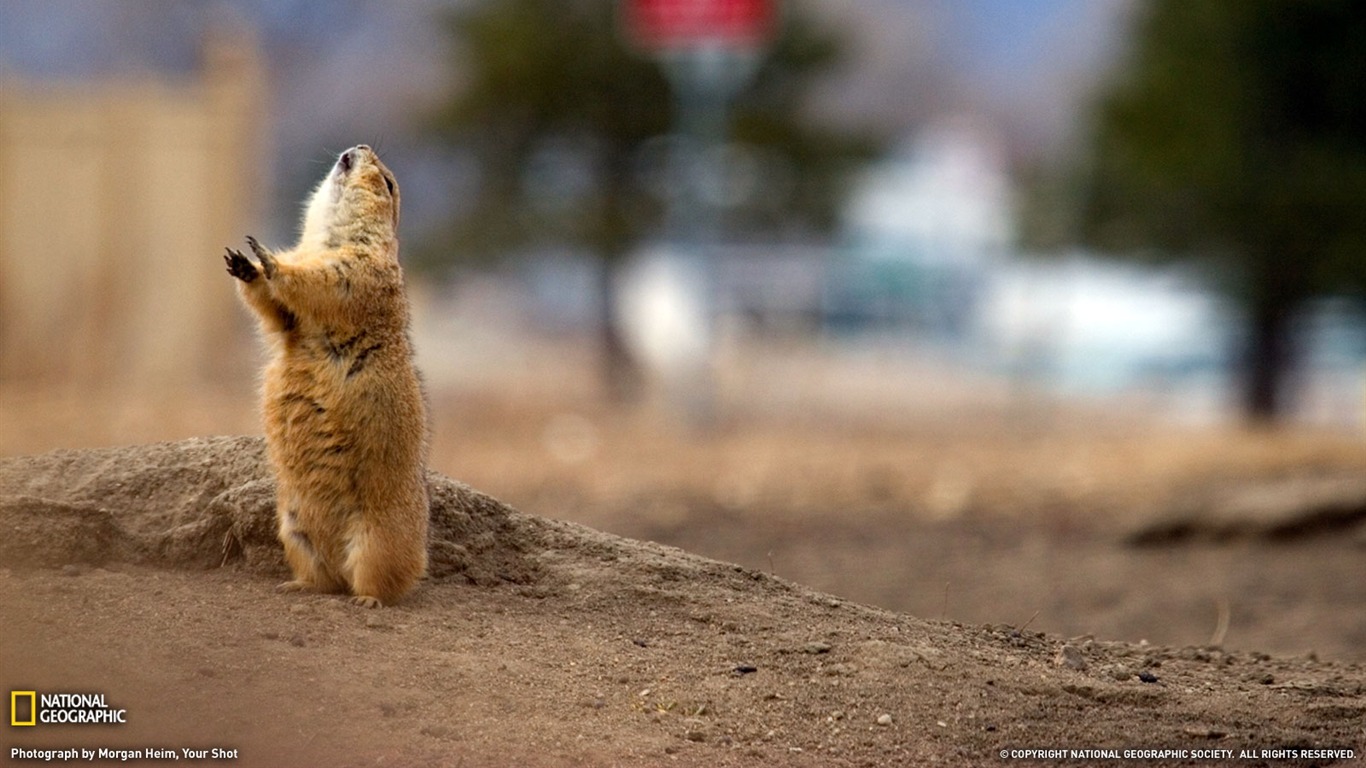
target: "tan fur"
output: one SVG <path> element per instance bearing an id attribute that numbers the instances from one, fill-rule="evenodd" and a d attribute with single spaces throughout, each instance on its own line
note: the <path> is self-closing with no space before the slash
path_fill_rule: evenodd
<path id="1" fill-rule="evenodd" d="M 277 477 L 279 537 L 295 579 L 280 589 L 352 593 L 356 603 L 372 607 L 397 601 L 424 575 L 427 564 L 428 499 L 423 474 L 426 445 L 424 403 L 408 337 L 409 313 L 398 257 L 399 189 L 391 174 L 369 147 L 362 145 L 345 151 L 310 199 L 298 246 L 275 254 L 247 238 L 260 266 L 230 248 L 226 257 L 230 274 L 238 278 L 240 296 L 258 317 L 274 353 L 264 375 L 263 408 L 269 455 Z"/>

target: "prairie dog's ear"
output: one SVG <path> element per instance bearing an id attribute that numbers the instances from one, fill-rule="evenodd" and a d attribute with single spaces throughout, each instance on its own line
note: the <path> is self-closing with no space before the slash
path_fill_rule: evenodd
<path id="1" fill-rule="evenodd" d="M 376 163 L 380 169 L 385 185 L 385 192 L 391 202 L 393 227 L 396 233 L 399 225 L 401 211 L 400 198 L 400 189 L 396 179 L 390 170 L 376 159 Z"/>

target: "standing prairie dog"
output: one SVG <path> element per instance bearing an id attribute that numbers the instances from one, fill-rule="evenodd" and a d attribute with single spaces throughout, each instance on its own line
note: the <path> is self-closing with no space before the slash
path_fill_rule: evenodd
<path id="1" fill-rule="evenodd" d="M 240 296 L 257 316 L 274 354 L 264 373 L 263 410 L 269 457 L 276 475 L 278 532 L 295 579 L 279 586 L 282 591 L 350 592 L 355 603 L 369 608 L 392 603 L 408 592 L 426 571 L 429 504 L 424 478 L 426 415 L 409 336 L 409 312 L 398 256 L 399 189 L 394 177 L 367 145 L 345 150 L 308 201 L 298 245 L 275 254 L 250 237 L 246 239 L 260 266 L 231 248 L 225 256 L 229 273 L 237 279 Z"/>

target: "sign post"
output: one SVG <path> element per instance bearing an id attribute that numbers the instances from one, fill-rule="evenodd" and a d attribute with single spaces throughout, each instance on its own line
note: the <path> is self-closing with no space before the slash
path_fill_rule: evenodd
<path id="1" fill-rule="evenodd" d="M 637 275 L 655 276 L 644 280 L 655 303 L 675 308 L 673 363 L 665 373 L 674 399 L 695 426 L 714 421 L 713 387 L 711 369 L 712 328 L 710 263 L 724 196 L 715 193 L 723 184 L 727 172 L 721 157 L 727 138 L 730 101 L 754 76 L 762 50 L 777 29 L 777 0 L 621 0 L 621 24 L 624 37 L 636 48 L 658 58 L 672 87 L 675 107 L 675 123 L 670 142 L 667 248 L 636 268 Z"/>
<path id="2" fill-rule="evenodd" d="M 622 10 L 625 29 L 628 39 L 635 45 L 648 51 L 659 52 L 720 43 L 733 47 L 757 49 L 765 45 L 774 32 L 777 12 L 776 0 L 626 0 Z"/>
<path id="3" fill-rule="evenodd" d="M 672 168 L 676 193 L 671 218 L 671 239 L 697 246 L 714 235 L 710 206 L 701 193 L 705 187 L 718 184 L 724 169 L 717 167 L 719 149 L 725 145 L 730 101 L 750 80 L 757 68 L 762 50 L 775 33 L 778 23 L 778 0 L 623 0 L 620 8 L 623 33 L 631 45 L 660 59 L 671 84 L 675 102 Z"/>

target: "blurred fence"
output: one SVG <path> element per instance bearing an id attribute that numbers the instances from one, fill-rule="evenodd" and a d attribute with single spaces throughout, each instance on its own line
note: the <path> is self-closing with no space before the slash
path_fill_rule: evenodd
<path id="1" fill-rule="evenodd" d="M 0 381 L 143 386 L 186 384 L 225 370 L 233 356 L 215 352 L 238 335 L 234 293 L 217 257 L 224 245 L 240 241 L 250 220 L 265 152 L 260 147 L 263 75 L 254 41 L 248 36 L 216 34 L 205 41 L 202 70 L 195 76 L 177 78 L 144 76 L 97 82 L 48 83 L 0 80 Z"/>

